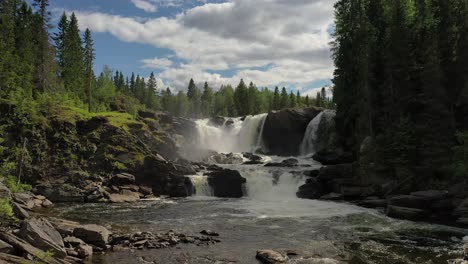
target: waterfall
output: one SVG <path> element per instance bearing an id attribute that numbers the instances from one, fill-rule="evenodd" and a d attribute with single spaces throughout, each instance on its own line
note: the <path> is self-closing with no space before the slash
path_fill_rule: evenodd
<path id="1" fill-rule="evenodd" d="M 262 147 L 262 138 L 263 128 L 267 115 L 268 114 L 260 114 L 262 115 L 248 116 L 243 120 L 240 118 L 232 118 L 232 124 L 228 125 L 226 120 L 223 125 L 219 127 L 214 126 L 211 124 L 209 119 L 196 120 L 199 139 L 198 144 L 204 149 L 208 149 L 223 153 L 246 152 L 255 152 L 257 149 Z"/>
<path id="2" fill-rule="evenodd" d="M 203 173 L 198 173 L 200 174 L 189 176 L 189 177 L 192 183 L 194 190 L 195 196 L 201 196 L 208 197 L 213 196 L 213 191 L 211 187 L 208 183 L 208 176 L 203 175 Z"/>
<path id="3" fill-rule="evenodd" d="M 320 142 L 328 140 L 323 138 L 326 134 L 330 132 L 329 129 L 329 125 L 332 120 L 335 116 L 335 111 L 329 110 L 325 110 L 318 114 L 315 118 L 311 120 L 307 127 L 305 134 L 300 146 L 300 155 L 305 156 L 311 154 L 320 149 L 320 145 L 324 145 L 320 143 L 326 144 L 326 142 Z M 325 134 L 320 137 L 320 133 Z"/>

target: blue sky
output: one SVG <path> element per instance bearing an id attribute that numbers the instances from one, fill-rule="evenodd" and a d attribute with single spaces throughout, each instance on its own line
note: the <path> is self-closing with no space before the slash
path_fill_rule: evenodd
<path id="1" fill-rule="evenodd" d="M 98 73 L 105 64 L 130 76 L 131 71 L 146 77 L 154 71 L 160 80 L 159 86 L 169 86 L 175 90 L 185 90 L 190 78 L 194 78 L 197 83 L 208 81 L 211 86 L 216 89 L 222 84 L 236 85 L 242 77 L 247 82 L 252 81 L 261 87 L 285 86 L 289 89 L 315 95 L 315 89 L 330 83 L 333 71 L 333 64 L 330 58 L 329 43 L 332 39 L 330 33 L 333 23 L 333 1 L 326 0 L 124 0 L 53 0 L 50 7 L 55 19 L 64 11 L 77 13 L 81 29 L 90 28 L 92 32 L 97 56 L 95 66 Z"/>

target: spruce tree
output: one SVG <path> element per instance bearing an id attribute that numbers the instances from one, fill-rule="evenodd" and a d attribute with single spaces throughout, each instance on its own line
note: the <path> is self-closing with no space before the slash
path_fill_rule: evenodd
<path id="1" fill-rule="evenodd" d="M 63 77 L 65 88 L 69 91 L 73 92 L 79 96 L 85 102 L 87 92 L 86 91 L 86 81 L 87 77 L 86 74 L 87 70 L 85 66 L 84 50 L 82 46 L 82 42 L 76 16 L 73 12 L 65 35 L 63 46 Z M 85 59 L 89 61 L 89 58 Z"/>
<path id="2" fill-rule="evenodd" d="M 88 111 L 91 112 L 92 98 L 92 81 L 94 78 L 93 66 L 95 57 L 95 53 L 93 45 L 93 39 L 92 41 L 91 31 L 87 28 L 84 34 L 84 68 L 85 66 L 87 80 L 86 81 L 86 85 L 88 104 Z"/>
<path id="3" fill-rule="evenodd" d="M 280 100 L 280 104 L 279 108 L 282 109 L 288 108 L 289 106 L 289 99 L 287 91 L 285 87 L 283 87 L 281 93 Z"/>

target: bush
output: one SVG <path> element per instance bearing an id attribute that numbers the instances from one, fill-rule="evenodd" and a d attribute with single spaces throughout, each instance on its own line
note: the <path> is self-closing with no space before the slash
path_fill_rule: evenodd
<path id="1" fill-rule="evenodd" d="M 10 202 L 10 199 L 4 198 L 0 198 L 0 217 L 5 218 L 5 217 L 9 218 L 13 217 L 13 209 Z"/>
<path id="2" fill-rule="evenodd" d="M 25 192 L 31 191 L 32 187 L 31 185 L 27 184 L 18 183 L 17 178 L 13 176 L 9 176 L 4 182 L 5 185 L 9 188 L 12 193 Z"/>

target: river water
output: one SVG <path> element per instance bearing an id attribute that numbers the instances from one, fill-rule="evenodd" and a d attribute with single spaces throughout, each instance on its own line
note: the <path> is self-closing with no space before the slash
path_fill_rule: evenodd
<path id="1" fill-rule="evenodd" d="M 299 199 L 295 194 L 299 186 L 305 182 L 304 171 L 320 167 L 321 165 L 308 159 L 298 158 L 299 164 L 308 165 L 291 168 L 273 168 L 260 165 L 219 165 L 224 167 L 238 170 L 247 180 L 244 199 L 224 199 L 212 197 L 212 192 L 202 172 L 191 177 L 196 190 L 196 196 L 182 199 L 161 199 L 130 204 L 84 204 L 57 206 L 51 213 L 56 216 L 87 223 L 98 223 L 123 232 L 137 231 L 164 232 L 172 229 L 187 234 L 195 235 L 205 228 L 219 233 L 222 242 L 211 246 L 198 247 L 194 245 L 181 245 L 177 248 L 153 250 L 121 251 L 93 257 L 91 263 L 117 264 L 122 263 L 161 263 L 215 264 L 234 263 L 245 264 L 258 263 L 255 258 L 256 249 L 272 249 L 280 251 L 294 250 L 302 257 L 291 260 L 289 263 L 348 263 L 356 264 L 367 263 L 386 264 L 407 263 L 447 263 L 447 259 L 452 259 L 462 256 L 462 238 L 468 235 L 468 230 L 452 227 L 431 224 L 397 220 L 386 217 L 382 212 L 358 207 L 351 204 Z M 264 124 L 264 116 L 245 119 L 250 127 L 246 129 L 238 118 L 234 125 L 235 133 L 209 127 L 199 127 L 208 134 L 201 135 L 207 144 L 210 138 L 216 139 L 219 145 L 213 144 L 213 148 L 220 147 L 219 152 L 249 151 L 262 145 L 258 136 Z M 243 133 L 243 138 L 249 135 L 248 144 L 239 144 L 236 133 Z M 264 162 L 276 162 L 284 158 L 263 156 Z M 222 140 L 223 136 L 216 133 L 230 133 L 231 140 Z M 208 122 L 202 121 L 200 126 L 208 126 Z"/>

